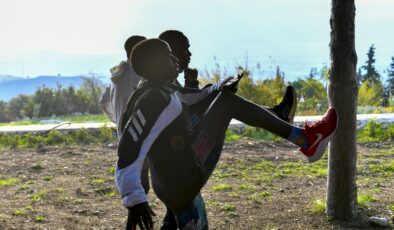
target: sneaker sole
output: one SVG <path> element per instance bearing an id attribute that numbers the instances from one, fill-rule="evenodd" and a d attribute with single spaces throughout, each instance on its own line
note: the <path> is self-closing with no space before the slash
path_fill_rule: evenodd
<path id="1" fill-rule="evenodd" d="M 320 159 L 324 153 L 326 148 L 327 148 L 328 143 L 331 139 L 332 137 L 335 133 L 337 129 L 338 123 L 338 116 L 337 118 L 337 123 L 334 132 L 327 137 L 322 140 L 318 146 L 316 151 L 314 155 L 309 157 L 307 157 L 308 161 L 308 163 L 312 163 Z"/>

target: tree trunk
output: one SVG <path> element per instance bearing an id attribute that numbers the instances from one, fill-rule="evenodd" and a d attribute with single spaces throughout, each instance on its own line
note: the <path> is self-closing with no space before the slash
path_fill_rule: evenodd
<path id="1" fill-rule="evenodd" d="M 331 57 L 330 77 L 328 93 L 330 105 L 336 109 L 338 113 L 339 121 L 338 128 L 331 142 L 329 150 L 329 171 L 328 180 L 326 213 L 331 217 L 337 220 L 349 221 L 356 217 L 357 194 L 356 179 L 356 124 L 357 94 L 358 90 L 356 72 L 357 57 L 355 49 L 355 5 L 354 0 L 332 0 L 332 12 L 330 21 L 331 27 L 330 58 Z"/>

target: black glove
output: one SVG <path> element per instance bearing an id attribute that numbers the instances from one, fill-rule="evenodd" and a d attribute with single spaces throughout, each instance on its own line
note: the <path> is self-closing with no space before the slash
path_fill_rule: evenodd
<path id="1" fill-rule="evenodd" d="M 199 84 L 199 81 L 197 80 L 198 76 L 198 72 L 197 69 L 193 68 L 194 69 L 188 68 L 184 70 L 185 86 L 185 87 L 194 88 L 198 88 Z"/>
<path id="2" fill-rule="evenodd" d="M 235 93 L 237 92 L 238 88 L 238 84 L 240 80 L 241 80 L 244 75 L 245 74 L 241 73 L 236 78 L 232 77 L 228 77 L 222 81 L 222 82 L 219 88 L 223 91 L 229 91 Z"/>
<path id="3" fill-rule="evenodd" d="M 149 230 L 154 228 L 153 223 L 152 216 L 156 216 L 156 215 L 150 207 L 147 201 L 143 203 L 128 208 L 128 216 L 126 230 L 135 230 L 137 225 L 139 226 L 141 230 Z"/>

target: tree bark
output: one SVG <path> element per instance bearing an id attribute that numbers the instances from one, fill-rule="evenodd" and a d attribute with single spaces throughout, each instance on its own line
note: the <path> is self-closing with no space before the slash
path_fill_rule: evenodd
<path id="1" fill-rule="evenodd" d="M 332 9 L 330 22 L 331 26 L 330 57 L 331 61 L 329 87 L 328 92 L 330 105 L 337 110 L 339 121 L 338 127 L 329 147 L 329 167 L 326 214 L 336 220 L 350 221 L 356 217 L 357 194 L 356 177 L 356 127 L 357 95 L 358 89 L 356 72 L 357 58 L 355 47 L 355 5 L 354 0 L 332 0 Z"/>

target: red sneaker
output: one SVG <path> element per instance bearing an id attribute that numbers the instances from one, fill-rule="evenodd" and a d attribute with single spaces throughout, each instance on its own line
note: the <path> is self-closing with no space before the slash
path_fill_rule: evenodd
<path id="1" fill-rule="evenodd" d="M 321 158 L 329 142 L 334 134 L 337 127 L 337 122 L 338 122 L 336 110 L 334 108 L 330 108 L 326 113 L 321 120 L 311 125 L 305 124 L 303 132 L 303 135 L 307 138 L 309 147 L 299 150 L 308 158 L 308 162 L 315 162 Z"/>

